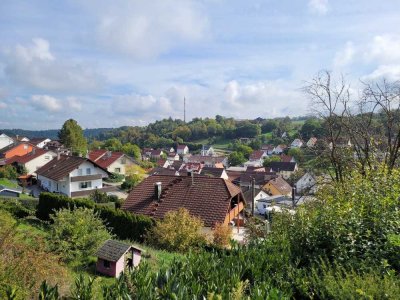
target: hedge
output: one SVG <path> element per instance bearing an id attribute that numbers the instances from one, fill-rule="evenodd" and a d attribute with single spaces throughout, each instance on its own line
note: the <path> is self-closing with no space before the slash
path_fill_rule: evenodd
<path id="1" fill-rule="evenodd" d="M 40 219 L 50 221 L 50 215 L 63 208 L 68 208 L 73 209 L 76 207 L 82 207 L 93 208 L 104 222 L 119 239 L 126 240 L 124 239 L 134 240 L 139 242 L 143 242 L 146 231 L 156 224 L 153 219 L 149 217 L 141 215 L 137 215 L 118 209 L 109 208 L 103 205 L 97 205 L 91 200 L 83 198 L 73 199 L 63 195 L 51 193 L 41 193 L 39 199 L 39 203 L 37 207 L 36 216 Z"/>
<path id="2" fill-rule="evenodd" d="M 0 209 L 5 210 L 9 212 L 14 216 L 17 218 L 24 218 L 31 215 L 34 215 L 34 211 L 30 210 L 25 207 L 17 200 L 13 200 L 7 199 L 9 200 L 4 199 L 0 199 Z"/>

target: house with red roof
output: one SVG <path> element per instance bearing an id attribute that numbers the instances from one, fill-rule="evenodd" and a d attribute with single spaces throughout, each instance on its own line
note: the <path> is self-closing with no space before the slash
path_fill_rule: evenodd
<path id="1" fill-rule="evenodd" d="M 31 144 L 27 142 L 16 142 L 18 143 L 11 144 L 5 147 L 0 150 L 0 159 L 7 159 L 11 158 L 15 156 L 22 156 L 32 151 L 35 147 Z"/>
<path id="2" fill-rule="evenodd" d="M 21 156 L 15 156 L 6 160 L 6 164 L 11 164 L 17 167 L 24 168 L 26 169 L 27 173 L 26 175 L 33 175 L 36 171 L 38 169 L 46 164 L 58 155 L 54 152 L 49 150 L 45 150 L 40 148 L 34 148 L 31 152 Z"/>
<path id="3" fill-rule="evenodd" d="M 90 151 L 88 155 L 90 160 L 94 161 L 100 166 L 110 172 L 125 175 L 126 173 L 126 167 L 135 164 L 135 161 L 124 153 L 120 152 L 109 151 L 104 149 L 94 150 Z"/>
<path id="4" fill-rule="evenodd" d="M 177 154 L 182 156 L 187 154 L 189 153 L 189 149 L 187 145 L 178 145 L 177 148 Z"/>
<path id="5" fill-rule="evenodd" d="M 203 176 L 183 176 L 161 175 L 153 175 L 143 180 L 140 184 L 133 188 L 122 206 L 122 209 L 137 214 L 147 215 L 156 219 L 162 219 L 168 211 L 175 211 L 181 208 L 187 209 L 191 215 L 198 217 L 203 220 L 206 229 L 213 228 L 217 223 L 224 224 L 228 224 L 232 221 L 235 221 L 244 207 L 244 198 L 240 188 L 229 181 L 222 178 Z"/>

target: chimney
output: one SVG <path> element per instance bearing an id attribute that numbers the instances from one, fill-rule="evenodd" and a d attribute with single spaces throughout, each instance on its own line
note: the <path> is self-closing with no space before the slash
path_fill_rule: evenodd
<path id="1" fill-rule="evenodd" d="M 155 195 L 157 199 L 157 201 L 160 201 L 162 189 L 162 182 L 156 182 L 155 185 Z"/>
<path id="2" fill-rule="evenodd" d="M 32 148 L 32 155 L 35 155 L 36 153 L 36 148 L 34 148 L 36 147 Z"/>
<path id="3" fill-rule="evenodd" d="M 195 171 L 191 170 L 187 172 L 187 175 L 191 177 L 191 185 L 195 184 L 194 183 L 194 172 Z"/>
<path id="4" fill-rule="evenodd" d="M 60 160 L 60 151 L 57 151 L 57 160 Z"/>

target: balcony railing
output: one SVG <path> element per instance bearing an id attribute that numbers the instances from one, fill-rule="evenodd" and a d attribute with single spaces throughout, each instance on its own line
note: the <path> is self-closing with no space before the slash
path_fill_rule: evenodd
<path id="1" fill-rule="evenodd" d="M 102 179 L 102 175 L 100 174 L 92 174 L 94 175 L 89 175 L 77 176 L 71 177 L 71 182 L 75 182 L 88 181 L 100 179 Z"/>

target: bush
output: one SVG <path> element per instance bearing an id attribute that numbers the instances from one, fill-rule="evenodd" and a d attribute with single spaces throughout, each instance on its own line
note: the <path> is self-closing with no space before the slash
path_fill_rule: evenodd
<path id="1" fill-rule="evenodd" d="M 18 173 L 15 167 L 14 167 L 10 165 L 6 165 L 2 167 L 0 167 L 0 178 L 5 178 L 9 179 L 14 180 L 18 178 Z"/>
<path id="2" fill-rule="evenodd" d="M 123 181 L 123 180 L 125 176 L 121 174 L 115 173 L 111 173 L 111 174 L 105 181 L 109 182 L 116 183 Z"/>
<path id="3" fill-rule="evenodd" d="M 214 229 L 213 234 L 213 243 L 218 247 L 223 248 L 229 246 L 230 241 L 232 233 L 232 228 L 227 225 L 217 223 Z"/>
<path id="4" fill-rule="evenodd" d="M 130 190 L 138 184 L 143 180 L 143 176 L 138 174 L 134 174 L 126 177 L 124 182 L 121 184 L 121 188 L 125 190 Z"/>
<path id="5" fill-rule="evenodd" d="M 200 232 L 203 226 L 202 220 L 196 217 L 190 215 L 188 209 L 180 208 L 179 210 L 166 213 L 163 220 L 157 222 L 157 224 L 147 233 L 147 241 L 156 246 L 169 251 L 177 251 L 182 252 L 189 251 L 190 249 L 198 247 L 205 244 L 205 237 Z"/>
<path id="6" fill-rule="evenodd" d="M 0 209 L 7 211 L 17 218 L 24 218 L 35 214 L 35 211 L 27 208 L 25 207 L 17 200 L 11 199 L 7 199 L 9 200 L 0 200 Z"/>
<path id="7" fill-rule="evenodd" d="M 60 194 L 48 193 L 41 193 L 38 206 L 37 205 L 36 215 L 39 219 L 49 221 L 52 213 L 64 208 L 74 209 L 76 207 L 81 207 L 93 209 L 94 208 L 104 222 L 120 240 L 129 239 L 141 242 L 144 240 L 145 232 L 151 228 L 154 224 L 154 220 L 149 217 L 140 215 L 136 215 L 129 212 L 97 205 L 93 201 L 86 199 L 72 199 Z"/>
<path id="8" fill-rule="evenodd" d="M 51 218 L 53 222 L 51 226 L 50 235 L 49 239 L 52 251 L 53 251 L 61 256 L 63 260 L 67 262 L 75 260 L 87 262 L 89 257 L 92 256 L 99 246 L 106 240 L 112 238 L 99 215 L 91 209 L 80 207 L 73 210 L 67 209 L 62 209 L 56 212 Z"/>

